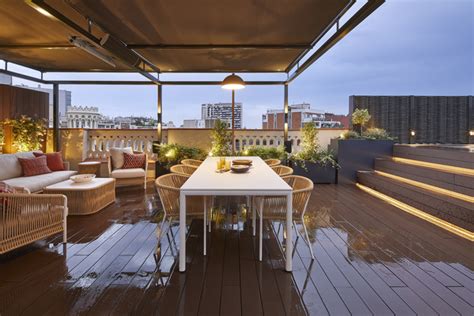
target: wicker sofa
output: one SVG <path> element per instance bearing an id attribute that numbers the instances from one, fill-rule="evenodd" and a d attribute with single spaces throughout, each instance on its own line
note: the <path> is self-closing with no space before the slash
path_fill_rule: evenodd
<path id="1" fill-rule="evenodd" d="M 64 195 L 54 194 L 30 194 L 25 192 L 23 193 L 0 193 L 0 255 L 4 253 L 42 239 L 63 231 L 63 242 L 67 243 L 67 199 Z"/>
<path id="2" fill-rule="evenodd" d="M 31 152 L 21 152 L 23 153 L 9 154 L 4 154 L 0 155 L 0 180 L 11 186 L 18 188 L 25 188 L 31 192 L 40 192 L 47 186 L 69 179 L 69 177 L 77 173 L 78 172 L 69 170 L 69 164 L 65 161 L 65 166 L 67 170 L 51 172 L 51 173 L 27 177 L 22 176 L 22 168 L 17 158 L 35 158 L 34 154 Z"/>

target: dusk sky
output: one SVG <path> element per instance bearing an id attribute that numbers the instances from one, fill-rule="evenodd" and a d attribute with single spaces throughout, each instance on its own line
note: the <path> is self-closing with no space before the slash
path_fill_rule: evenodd
<path id="1" fill-rule="evenodd" d="M 474 0 L 388 0 L 379 9 L 301 75 L 289 88 L 290 103 L 309 102 L 313 108 L 336 113 L 347 113 L 349 95 L 474 95 Z M 103 114 L 114 116 L 139 115 L 156 116 L 156 88 L 152 86 L 135 87 L 119 86 L 61 86 L 61 89 L 72 90 L 72 105 L 98 106 Z M 231 102 L 230 92 L 217 86 L 173 87 L 165 86 L 163 90 L 164 103 L 163 110 L 163 121 L 173 121 L 179 127 L 182 119 L 200 118 L 200 103 Z M 244 127 L 255 128 L 261 126 L 261 115 L 269 108 L 279 108 L 283 106 L 283 90 L 282 86 L 262 87 L 253 86 L 237 92 L 237 101 L 244 104 Z M 162 75 L 161 79 L 222 80 L 226 74 L 213 75 Z M 111 76 L 97 75 L 93 78 L 132 79 L 142 79 L 137 75 L 115 75 Z M 44 78 L 51 79 L 55 78 L 86 79 L 85 75 L 72 74 L 59 76 L 50 74 Z M 282 76 L 266 75 L 257 78 L 282 79 Z M 244 80 L 255 80 L 255 76 L 242 74 Z M 37 84 L 16 80 L 15 83 Z"/>

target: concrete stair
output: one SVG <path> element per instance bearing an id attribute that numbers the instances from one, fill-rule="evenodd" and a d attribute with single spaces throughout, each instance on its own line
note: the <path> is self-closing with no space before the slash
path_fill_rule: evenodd
<path id="1" fill-rule="evenodd" d="M 442 148 L 424 148 L 405 146 L 396 146 L 400 149 L 394 149 L 394 158 L 379 158 L 375 160 L 374 171 L 358 171 L 358 183 L 443 220 L 470 231 L 474 233 L 474 168 L 465 168 L 471 165 L 471 161 L 474 157 L 474 152 L 459 150 L 446 149 L 444 153 Z M 409 160 L 398 159 L 400 155 Z M 450 159 L 450 154 L 454 151 L 453 159 Z"/>

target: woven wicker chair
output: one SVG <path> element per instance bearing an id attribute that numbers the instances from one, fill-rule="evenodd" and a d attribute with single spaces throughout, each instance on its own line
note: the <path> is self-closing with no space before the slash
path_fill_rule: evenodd
<path id="1" fill-rule="evenodd" d="M 192 175 L 197 169 L 197 167 L 193 166 L 186 165 L 182 164 L 178 164 L 171 167 L 170 170 L 173 173 L 188 176 Z"/>
<path id="2" fill-rule="evenodd" d="M 271 167 L 277 166 L 281 164 L 281 161 L 278 159 L 267 159 L 263 161 L 265 161 L 265 163 L 266 163 Z"/>
<path id="3" fill-rule="evenodd" d="M 63 242 L 67 243 L 67 199 L 64 195 L 54 194 L 3 193 L 2 193 L 0 195 L 0 255 L 12 250 L 45 238 L 63 231 Z"/>
<path id="4" fill-rule="evenodd" d="M 182 164 L 189 166 L 199 167 L 202 163 L 204 161 L 193 159 L 185 159 L 181 161 L 181 165 Z"/>
<path id="5" fill-rule="evenodd" d="M 148 164 L 148 155 L 145 154 L 145 163 L 142 168 L 134 169 L 114 169 L 113 165 L 114 167 L 112 156 L 108 156 L 108 169 L 109 177 L 112 177 L 116 179 L 116 186 L 126 186 L 139 185 L 143 185 L 144 189 L 146 189 L 147 176 Z M 140 171 L 140 175 L 135 175 L 133 174 L 124 176 L 120 176 L 116 175 L 117 171 L 124 171 L 139 170 L 142 169 L 142 171 Z M 142 154 L 142 152 L 133 151 L 134 154 Z"/>
<path id="6" fill-rule="evenodd" d="M 277 166 L 272 167 L 272 170 L 276 172 L 276 173 L 282 177 L 289 176 L 293 174 L 293 169 L 287 166 L 281 165 Z"/>
<path id="7" fill-rule="evenodd" d="M 160 228 L 160 234 L 157 235 L 160 240 L 163 235 L 163 227 L 166 221 L 169 223 L 167 233 L 173 222 L 179 221 L 180 205 L 179 201 L 180 195 L 180 188 L 187 180 L 189 176 L 175 173 L 171 173 L 158 177 L 155 182 L 155 187 L 159 195 L 162 205 L 164 213 Z M 203 199 L 208 197 L 196 196 L 188 196 L 186 200 L 186 216 L 197 217 L 203 216 L 203 211 L 204 201 Z"/>
<path id="8" fill-rule="evenodd" d="M 312 259 L 314 260 L 314 256 L 304 219 L 306 208 L 314 186 L 312 181 L 309 179 L 301 176 L 291 175 L 282 178 L 293 188 L 293 199 L 292 203 L 293 209 L 293 224 L 296 229 L 296 222 L 300 222 L 304 229 L 304 239 L 310 251 Z M 260 261 L 261 259 L 262 236 L 263 224 L 262 218 L 281 221 L 285 221 L 286 217 L 287 205 L 285 197 L 278 197 L 267 196 L 262 198 L 257 198 L 258 212 L 260 219 Z M 261 215 L 263 211 L 263 217 Z"/>

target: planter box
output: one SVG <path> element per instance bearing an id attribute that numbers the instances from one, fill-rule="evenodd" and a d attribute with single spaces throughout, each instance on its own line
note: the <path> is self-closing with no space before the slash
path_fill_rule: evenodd
<path id="1" fill-rule="evenodd" d="M 316 184 L 327 184 L 336 183 L 336 169 L 331 166 L 322 166 L 322 165 L 306 161 L 305 162 L 307 170 L 300 166 L 294 163 L 290 163 L 294 171 L 294 174 L 306 177 L 312 180 Z"/>
<path id="2" fill-rule="evenodd" d="M 357 171 L 366 171 L 373 170 L 375 158 L 382 157 L 391 157 L 393 153 L 393 146 L 394 142 L 391 140 L 368 140 L 350 139 L 346 140 L 336 139 L 332 139 L 330 145 L 330 149 L 335 155 L 340 167 L 337 172 L 337 183 L 346 184 L 356 182 Z"/>
<path id="3" fill-rule="evenodd" d="M 171 173 L 170 172 L 170 170 L 166 168 L 165 167 L 163 164 L 157 161 L 156 163 L 155 161 L 155 178 L 159 178 L 158 177 L 163 175 Z"/>

